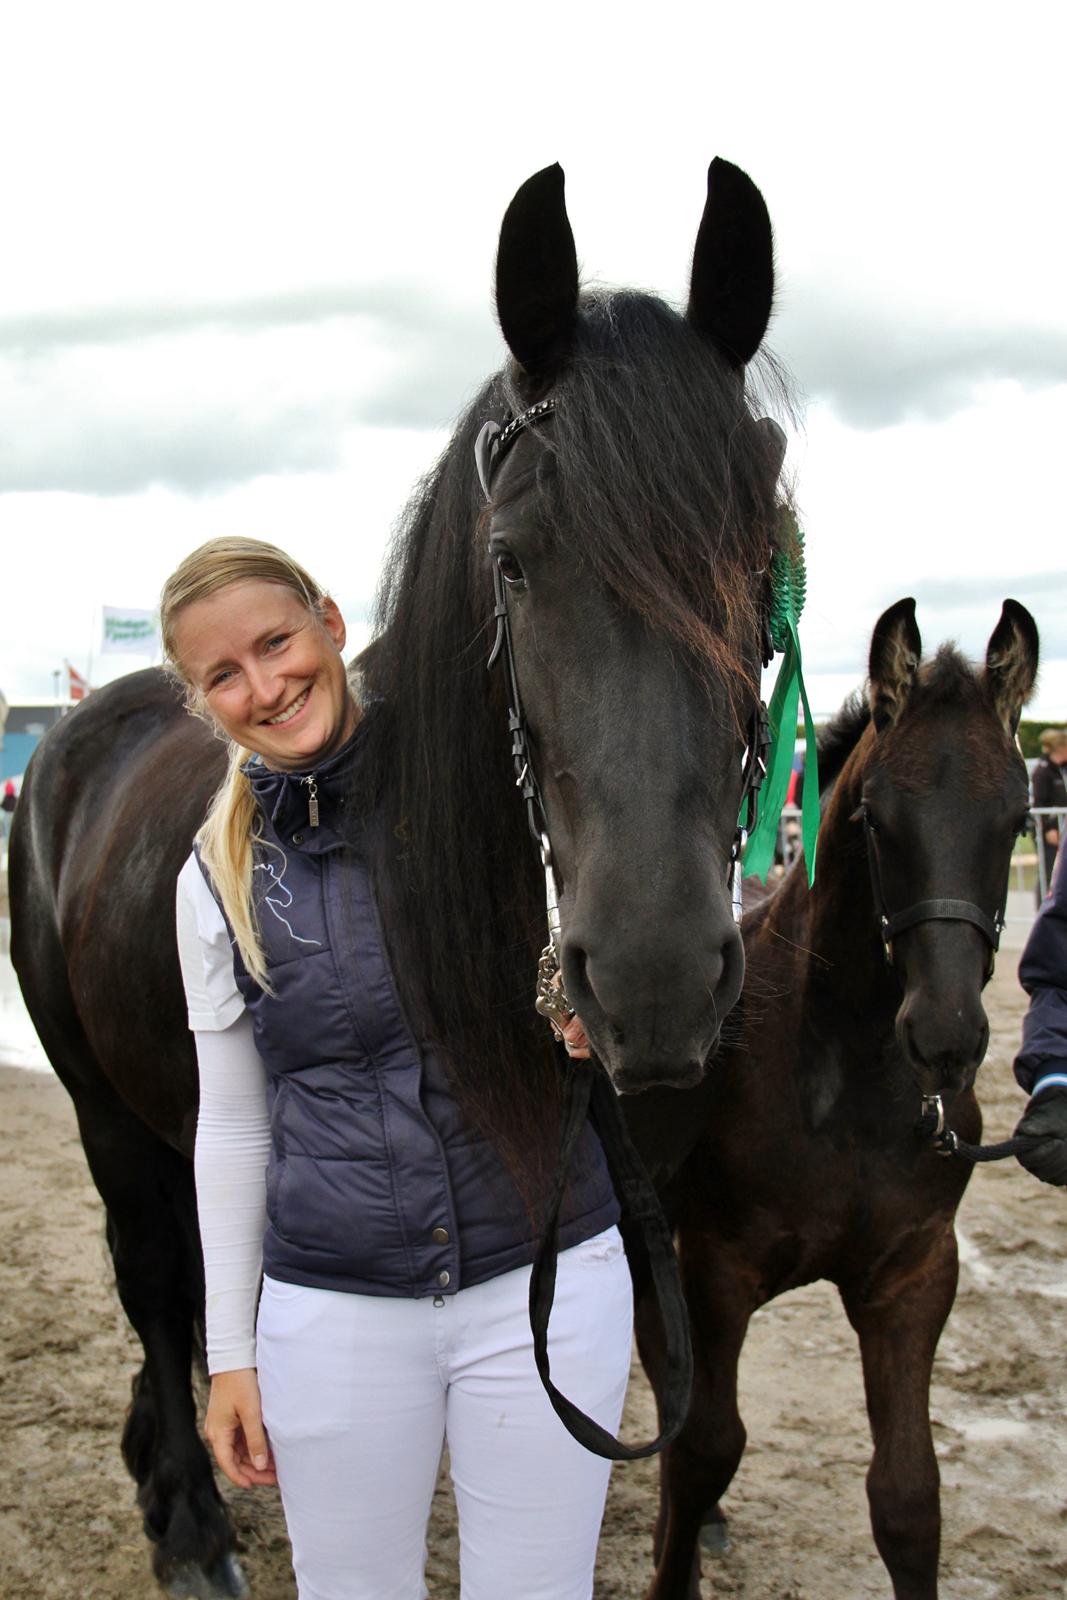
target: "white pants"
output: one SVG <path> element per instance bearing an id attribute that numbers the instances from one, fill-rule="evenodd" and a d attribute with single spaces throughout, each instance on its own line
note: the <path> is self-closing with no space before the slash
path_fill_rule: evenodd
<path id="1" fill-rule="evenodd" d="M 522 1268 L 446 1297 L 416 1300 L 359 1296 L 265 1280 L 258 1322 L 258 1368 L 265 1424 L 272 1443 L 301 1600 L 425 1600 L 425 1532 L 444 1441 L 447 1437 L 459 1521 L 462 1600 L 589 1600 L 610 1464 L 577 1444 L 552 1409 L 535 1370 L 528 1313 L 529 1268 Z M 618 1230 L 613 1228 L 560 1254 L 549 1345 L 553 1382 L 603 1426 L 617 1433 L 630 1363 L 632 1304 L 629 1271 Z"/>

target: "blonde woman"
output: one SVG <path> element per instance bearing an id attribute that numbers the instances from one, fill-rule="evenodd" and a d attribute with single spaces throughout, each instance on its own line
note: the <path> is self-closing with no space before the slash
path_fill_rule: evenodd
<path id="1" fill-rule="evenodd" d="M 403 1006 L 389 961 L 373 869 L 375 817 L 359 813 L 358 765 L 375 708 L 358 704 L 344 665 L 345 624 L 335 603 L 292 558 L 260 540 L 218 539 L 193 552 L 165 584 L 161 607 L 165 650 L 193 709 L 230 742 L 229 770 L 177 885 L 178 944 L 202 1082 L 195 1173 L 206 1272 L 208 1361 L 212 1379 L 206 1431 L 222 1470 L 236 1485 L 280 1484 L 301 1600 L 417 1600 L 424 1596 L 425 1526 L 446 1437 L 459 1515 L 463 1600 L 589 1600 L 609 1465 L 574 1442 L 550 1407 L 535 1372 L 528 1318 L 529 1265 L 536 1245 L 528 1207 L 492 1137 L 463 1108 L 419 1018 Z M 631 1293 L 615 1198 L 598 1141 L 588 1128 L 562 1222 L 552 1341 L 553 1378 L 606 1428 L 617 1430 L 629 1367 Z M 573 1021 L 568 1046 L 582 1054 L 580 1022 Z"/>

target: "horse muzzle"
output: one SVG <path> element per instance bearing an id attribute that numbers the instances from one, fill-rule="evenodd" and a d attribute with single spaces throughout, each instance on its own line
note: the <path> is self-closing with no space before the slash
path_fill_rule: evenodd
<path id="1" fill-rule="evenodd" d="M 698 952 L 691 947 L 664 949 L 653 940 L 625 945 L 616 940 L 596 941 L 576 927 L 562 941 L 565 989 L 617 1091 L 632 1095 L 654 1087 L 692 1088 L 700 1081 L 722 1023 L 740 995 L 745 959 L 740 934 L 731 921 Z"/>

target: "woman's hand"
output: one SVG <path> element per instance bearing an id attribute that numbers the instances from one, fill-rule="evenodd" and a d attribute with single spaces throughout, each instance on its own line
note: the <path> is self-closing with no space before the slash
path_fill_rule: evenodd
<path id="1" fill-rule="evenodd" d="M 240 1487 L 278 1483 L 272 1452 L 263 1423 L 257 1374 L 253 1367 L 220 1373 L 213 1375 L 205 1423 L 205 1434 L 213 1449 L 219 1468 L 230 1481 Z"/>
<path id="2" fill-rule="evenodd" d="M 563 1040 L 568 1054 L 572 1059 L 588 1060 L 591 1054 L 588 1039 L 580 1018 L 574 1013 L 562 1029 Z"/>

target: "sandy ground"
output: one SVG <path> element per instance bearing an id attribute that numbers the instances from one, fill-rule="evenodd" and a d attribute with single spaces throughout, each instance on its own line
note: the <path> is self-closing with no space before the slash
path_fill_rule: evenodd
<path id="1" fill-rule="evenodd" d="M 5 1600 L 128 1600 L 158 1595 L 117 1444 L 137 1352 L 114 1297 L 98 1202 L 88 1178 L 68 1099 L 55 1081 L 43 1075 L 5 1069 L 0 1070 L 0 1345 L 0 1595 Z M 932 1401 L 945 1513 L 943 1600 L 1048 1600 L 1067 1595 L 1067 1426 L 1063 1423 L 1067 1334 L 1066 1195 L 1038 1185 L 1013 1162 L 977 1170 L 960 1215 L 964 1262 L 958 1302 L 938 1355 Z M 869 1535 L 863 1481 L 869 1449 L 855 1341 L 832 1291 L 822 1284 L 786 1297 L 757 1315 L 743 1361 L 743 1410 L 751 1437 L 748 1453 L 728 1498 L 731 1549 L 704 1562 L 704 1594 L 767 1600 L 851 1600 L 891 1593 Z M 602 1537 L 596 1592 L 598 1600 L 639 1600 L 649 1574 L 656 1468 L 643 1463 L 616 1469 Z M 1009 1134 L 1021 1106 L 1009 1072 L 1025 999 L 1014 985 L 1014 958 L 1006 952 L 991 993 L 993 1040 L 980 1082 L 989 1139 Z M 273 1493 L 229 1491 L 254 1600 L 293 1600 L 283 1525 Z M 432 1524 L 428 1576 L 434 1600 L 456 1600 L 455 1543 L 447 1483 L 441 1480 Z M 637 1368 L 629 1397 L 628 1437 L 651 1427 L 648 1390 Z"/>

